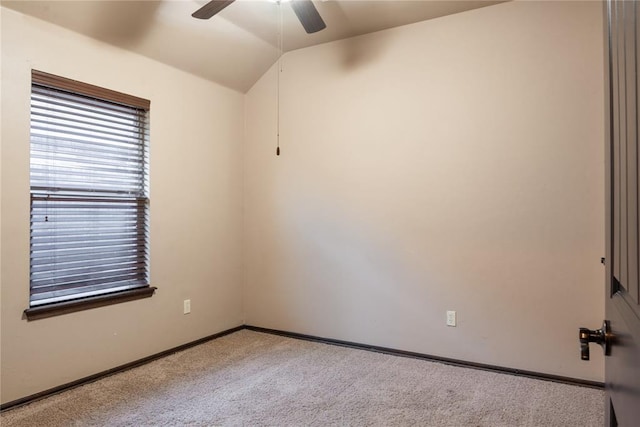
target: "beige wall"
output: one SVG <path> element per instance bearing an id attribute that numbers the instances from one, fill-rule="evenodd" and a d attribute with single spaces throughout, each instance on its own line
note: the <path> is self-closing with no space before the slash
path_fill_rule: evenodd
<path id="1" fill-rule="evenodd" d="M 276 158 L 276 69 L 272 69 L 247 93 L 245 168 L 245 307 L 247 324 L 552 374 L 602 381 L 604 360 L 596 350 L 590 363 L 579 361 L 577 327 L 599 325 L 603 317 L 603 199 L 603 78 L 601 5 L 597 2 L 511 2 L 395 29 L 291 52 L 284 56 L 281 78 L 281 156 Z M 445 310 L 458 310 L 458 327 L 445 327 Z"/>
<path id="2" fill-rule="evenodd" d="M 285 54 L 281 85 L 281 156 L 276 158 L 276 68 L 272 68 L 246 96 L 157 63 L 0 7 L 1 20 L 1 254 L 1 402 L 8 402 L 244 323 L 564 376 L 602 380 L 603 357 L 594 350 L 591 363 L 579 362 L 576 328 L 599 325 L 603 317 L 603 194 L 601 10 L 597 2 L 519 2 L 500 5 Z M 38 69 L 151 99 L 151 283 L 160 289 L 152 298 L 31 322 L 21 318 L 28 304 L 29 69 Z M 458 327 L 445 327 L 447 309 L 458 310 Z M 192 299 L 192 314 L 182 315 L 182 299 Z"/>
<path id="3" fill-rule="evenodd" d="M 2 48 L 2 115 L 1 119 L 2 155 L 1 301 L 2 340 L 1 345 L 1 399 L 3 403 L 59 385 L 242 324 L 241 288 L 242 156 L 244 98 L 241 94 L 153 61 L 101 43 L 3 8 L 1 26 Z M 29 303 L 29 101 L 31 68 L 37 69 L 151 99 L 151 283 L 159 289 L 152 298 L 31 322 L 22 319 L 22 313 Z M 191 298 L 192 314 L 182 315 L 182 300 Z"/>

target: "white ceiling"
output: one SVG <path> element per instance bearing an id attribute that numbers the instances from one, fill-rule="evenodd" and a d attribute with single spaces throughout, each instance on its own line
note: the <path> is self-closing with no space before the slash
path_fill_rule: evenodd
<path id="1" fill-rule="evenodd" d="M 122 47 L 245 93 L 255 82 L 279 57 L 279 35 L 281 27 L 283 51 L 287 51 L 478 8 L 502 2 L 490 0 L 315 0 L 314 4 L 327 25 L 326 29 L 314 34 L 306 34 L 289 5 L 284 2 L 280 4 L 270 0 L 238 0 L 209 20 L 199 20 L 191 17 L 191 13 L 206 4 L 208 0 L 131 0 L 109 1 L 100 0 L 44 1 L 1 0 L 4 6 L 120 47 Z"/>

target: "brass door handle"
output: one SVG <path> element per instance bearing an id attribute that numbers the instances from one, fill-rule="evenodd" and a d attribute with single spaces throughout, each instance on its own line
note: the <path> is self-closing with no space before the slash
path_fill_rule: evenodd
<path id="1" fill-rule="evenodd" d="M 601 329 L 594 330 L 590 330 L 586 328 L 579 328 L 579 339 L 581 351 L 581 360 L 590 360 L 589 343 L 593 342 L 602 345 L 605 355 L 609 355 L 612 341 L 612 335 L 610 329 L 609 321 L 605 320 Z"/>

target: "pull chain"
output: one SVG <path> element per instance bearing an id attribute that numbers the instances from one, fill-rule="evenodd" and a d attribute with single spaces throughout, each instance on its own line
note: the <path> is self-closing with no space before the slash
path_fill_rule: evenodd
<path id="1" fill-rule="evenodd" d="M 278 27 L 278 50 L 277 79 L 277 92 L 276 96 L 277 110 L 277 142 L 276 155 L 279 156 L 280 154 L 280 75 L 282 72 L 282 65 L 283 43 L 283 23 L 282 6 L 282 2 L 278 1 L 279 26 Z"/>

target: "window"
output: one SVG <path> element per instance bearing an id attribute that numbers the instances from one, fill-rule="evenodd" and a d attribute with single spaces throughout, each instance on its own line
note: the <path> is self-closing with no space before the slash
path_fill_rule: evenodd
<path id="1" fill-rule="evenodd" d="M 30 307 L 26 315 L 42 312 L 38 308 L 65 307 L 67 311 L 77 303 L 116 300 L 120 298 L 132 299 L 131 295 L 151 296 L 154 288 L 149 287 L 148 240 L 148 119 L 149 101 L 33 70 L 32 75 L 30 141 L 30 184 L 31 206 L 30 229 Z"/>

